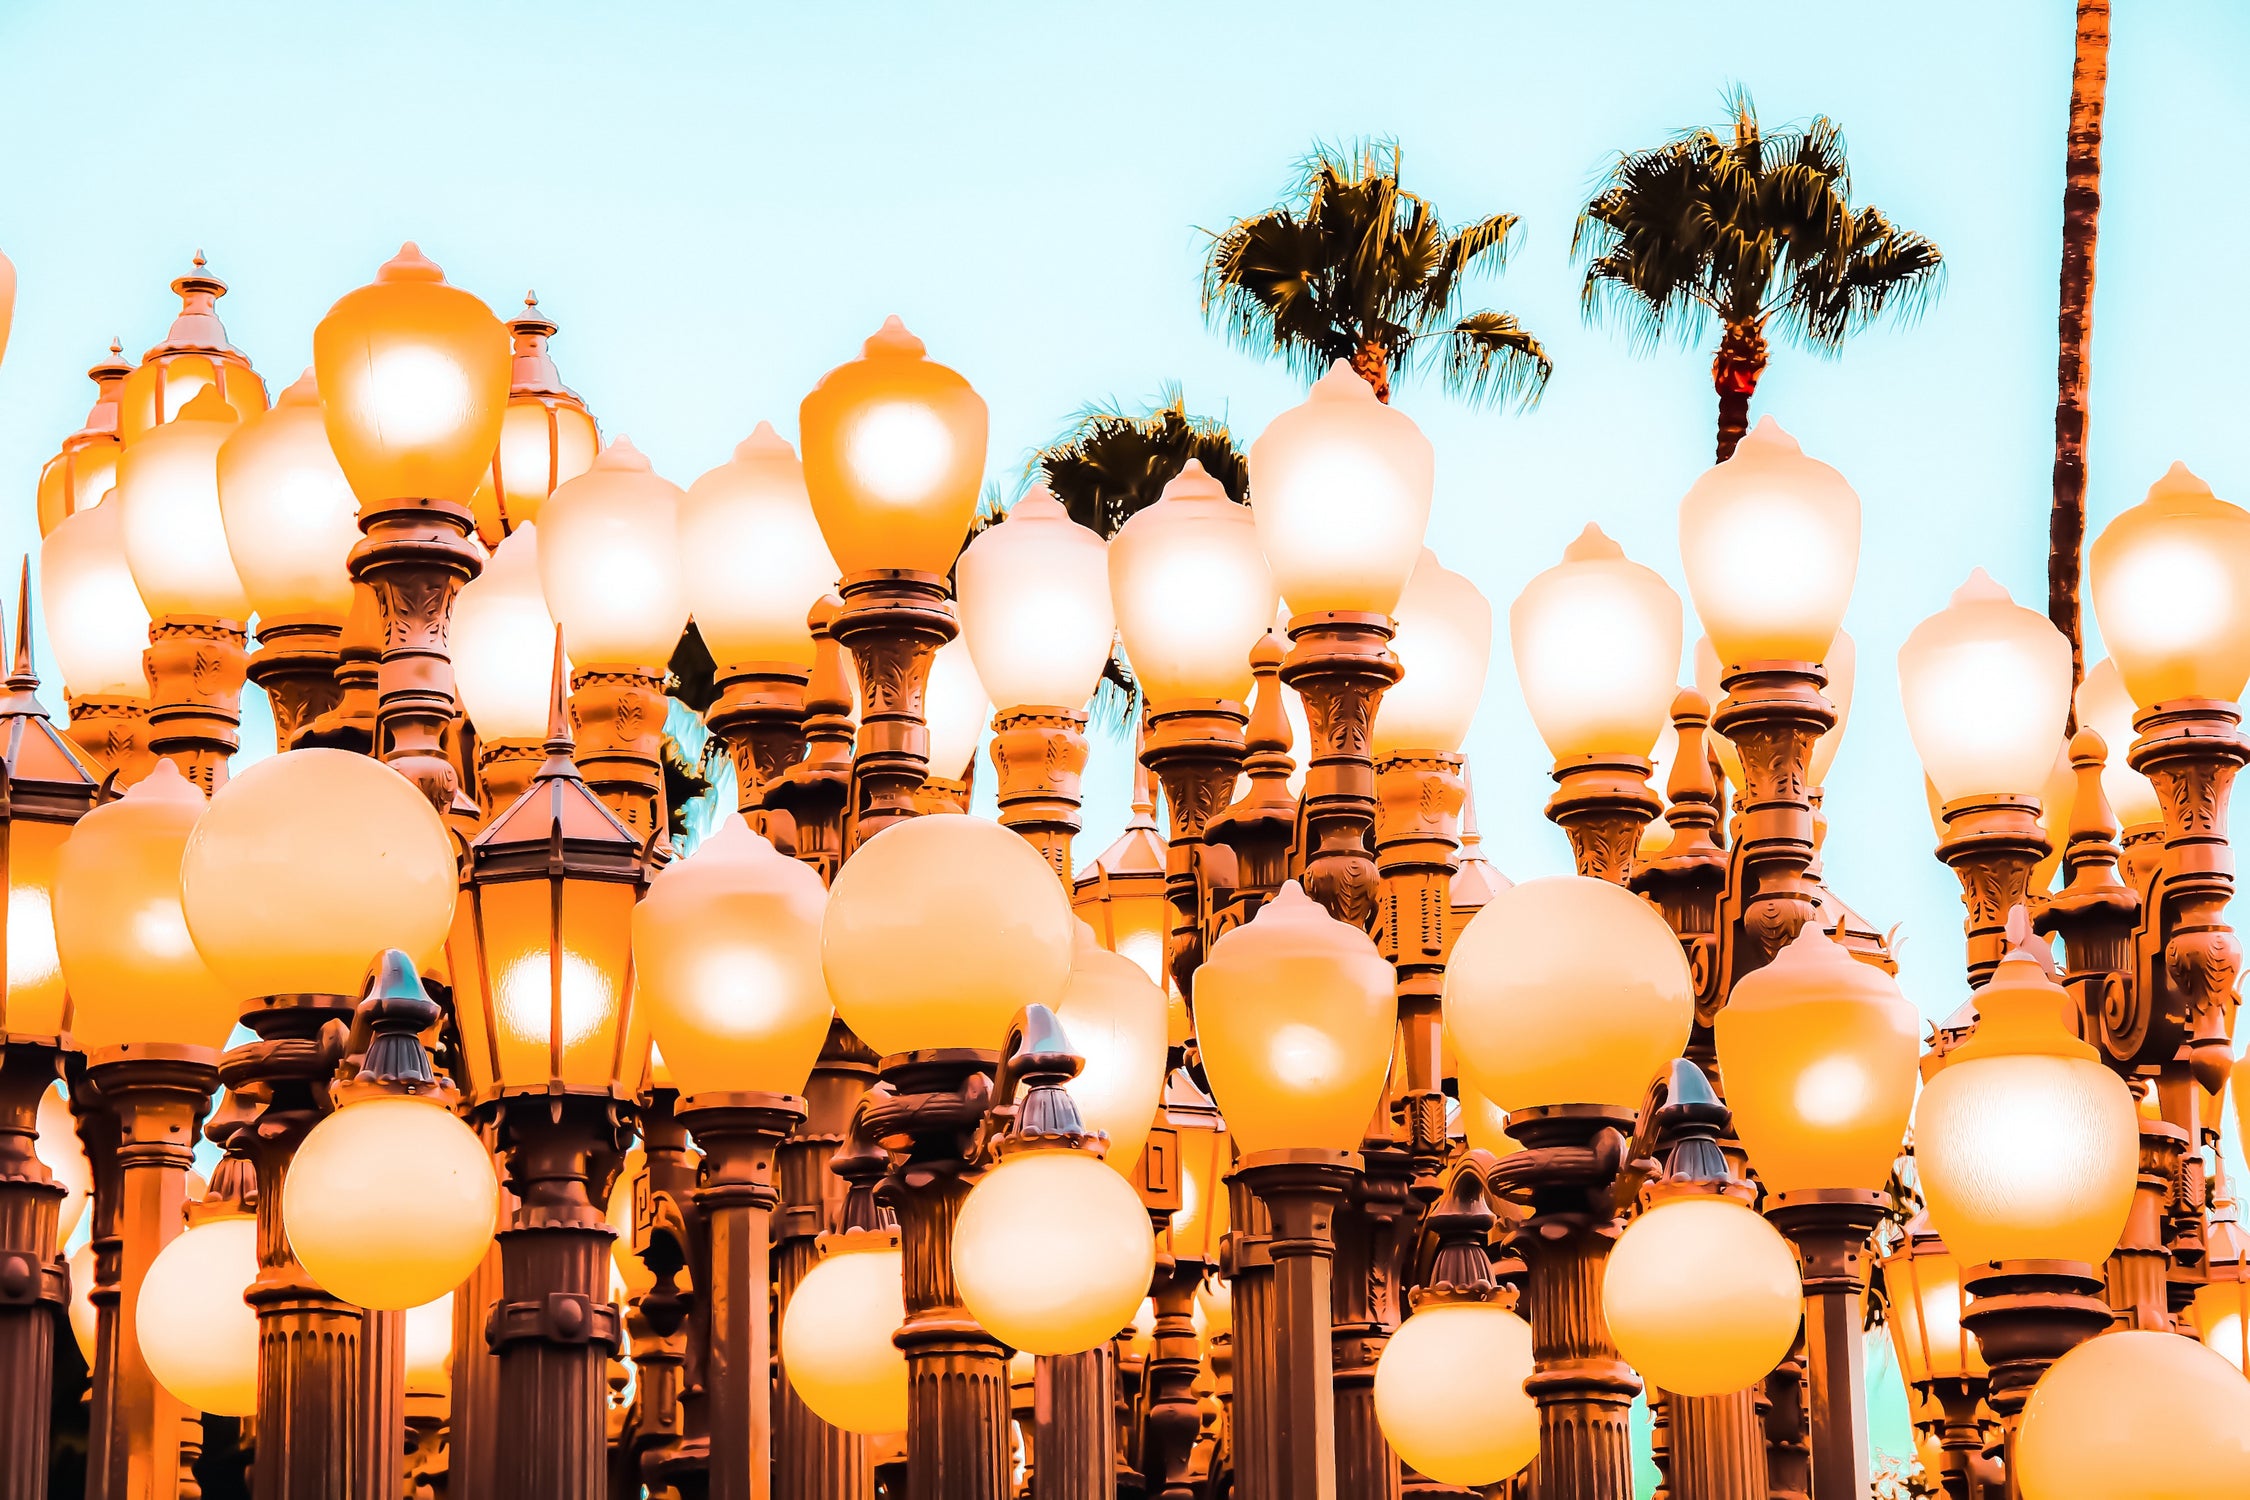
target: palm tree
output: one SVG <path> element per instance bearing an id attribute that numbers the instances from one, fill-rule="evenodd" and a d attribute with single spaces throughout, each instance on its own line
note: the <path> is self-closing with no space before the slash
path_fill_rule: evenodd
<path id="1" fill-rule="evenodd" d="M 1851 206 L 1845 142 L 1837 125 L 1826 117 L 1770 134 L 1762 130 L 1747 92 L 1731 94 L 1732 133 L 1697 127 L 1655 148 L 1620 155 L 1579 218 L 1572 252 L 1588 263 L 1580 301 L 1589 318 L 1620 315 L 1635 343 L 1652 349 L 1669 337 L 1692 343 L 1716 320 L 1721 333 L 1711 372 L 1719 403 L 1717 455 L 1726 460 L 1747 428 L 1749 402 L 1769 356 L 1768 333 L 1784 333 L 1822 353 L 1836 353 L 1846 338 L 1890 307 L 1912 317 L 1927 305 L 1941 285 L 1941 253 L 1933 241 L 1893 225 L 1878 208 Z"/>
<path id="2" fill-rule="evenodd" d="M 1322 146 L 1304 161 L 1286 202 L 1264 213 L 1237 221 L 1214 237 L 1203 273 L 1205 314 L 1247 347 L 1280 355 L 1293 368 L 1312 379 L 1343 359 L 1387 402 L 1392 375 L 1414 364 L 1438 364 L 1448 388 L 1472 400 L 1511 400 L 1524 407 L 1535 402 L 1553 370 L 1541 343 L 1505 312 L 1479 311 L 1456 317 L 1453 309 L 1464 278 L 1473 270 L 1502 270 L 1517 226 L 1515 215 L 1496 214 L 1451 232 L 1425 199 L 1401 188 L 1396 142 L 1377 142 L 1343 153 Z"/>
<path id="3" fill-rule="evenodd" d="M 2085 525 L 2087 402 L 2090 368 L 2095 261 L 2099 208 L 2100 150 L 2109 40 L 2110 0 L 2079 0 L 2067 150 L 2060 283 L 2058 397 L 2050 521 L 2049 614 L 2071 645 L 2074 686 L 2083 675 L 2080 581 Z"/>

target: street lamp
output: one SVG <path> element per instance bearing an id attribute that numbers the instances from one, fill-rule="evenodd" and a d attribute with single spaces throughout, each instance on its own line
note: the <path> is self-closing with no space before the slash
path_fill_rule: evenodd
<path id="1" fill-rule="evenodd" d="M 803 755 L 806 688 L 815 653 L 807 616 L 815 604 L 836 587 L 840 572 L 815 517 L 801 466 L 792 447 L 762 421 L 726 463 L 705 473 L 688 488 L 679 512 L 681 566 L 688 602 L 715 665 L 718 696 L 706 714 L 710 728 L 724 740 L 735 763 L 739 808 L 746 813 L 761 808 L 763 786 Z"/>
<path id="2" fill-rule="evenodd" d="M 118 775 L 118 786 L 129 787 L 145 773 L 147 719 L 151 689 L 145 665 L 151 622 L 125 557 L 121 506 L 113 494 L 106 502 L 66 517 L 42 543 L 39 565 L 43 618 L 63 679 L 71 740 L 88 759 Z"/>
<path id="3" fill-rule="evenodd" d="M 216 301 L 227 293 L 226 283 L 208 272 L 201 250 L 195 252 L 192 271 L 170 283 L 182 305 L 164 340 L 149 349 L 121 383 L 118 433 L 126 447 L 134 446 L 143 436 L 177 419 L 188 404 L 203 391 L 211 390 L 245 421 L 267 407 L 266 389 L 245 356 L 231 345 L 216 312 Z"/>
<path id="4" fill-rule="evenodd" d="M 2100 734 L 2107 752 L 2100 776 L 2102 790 L 2129 847 L 2145 839 L 2152 830 L 2160 835 L 2163 821 L 2162 803 L 2150 778 L 2129 766 L 2126 756 L 2134 737 L 2133 721 L 2138 711 L 2113 658 L 2105 657 L 2088 668 L 2075 696 L 2079 724 Z"/>
<path id="5" fill-rule="evenodd" d="M 2123 512 L 2096 537 L 2089 550 L 2089 583 L 2097 621 L 2127 690 L 2142 708 L 2178 700 L 2233 701 L 2250 678 L 2250 513 L 2219 498 L 2183 464 L 2174 463 L 2141 503 Z"/>
<path id="6" fill-rule="evenodd" d="M 260 1274 L 256 1216 L 240 1203 L 216 1196 L 188 1206 L 189 1224 L 159 1252 L 137 1294 L 135 1323 L 140 1351 L 157 1381 L 188 1411 L 235 1417 L 252 1417 L 258 1406 L 261 1342 L 257 1314 L 244 1298 Z"/>
<path id="7" fill-rule="evenodd" d="M 1893 1252 L 1881 1262 L 1887 1322 L 1909 1392 L 1924 1391 L 1940 1410 L 1935 1424 L 1946 1491 L 1958 1500 L 1969 1500 L 1972 1473 L 1982 1466 L 1985 1443 L 1980 1411 L 1990 1374 L 1983 1350 L 1962 1319 L 1967 1305 L 1960 1264 L 1922 1212 L 1907 1223 Z"/>
<path id="8" fill-rule="evenodd" d="M 487 821 L 521 796 L 544 758 L 549 709 L 547 675 L 557 631 L 539 578 L 539 528 L 525 521 L 500 543 L 481 573 L 462 587 L 453 605 L 449 634 L 458 699 L 475 733 L 479 809 Z"/>
<path id="9" fill-rule="evenodd" d="M 1069 982 L 1054 1012 L 1068 1031 L 1072 1048 L 1082 1057 L 1082 1068 L 1064 1085 L 1087 1131 L 1106 1138 L 1102 1160 L 1118 1174 L 1133 1181 L 1146 1139 L 1161 1107 L 1169 1042 L 1167 1000 L 1140 965 L 1128 957 L 1105 949 L 1083 921 L 1077 923 Z"/>
<path id="10" fill-rule="evenodd" d="M 916 805 L 923 812 L 966 812 L 976 753 L 993 718 L 993 705 L 980 679 L 965 639 L 957 636 L 931 653 L 924 696 L 924 720 L 927 732 L 929 774 L 918 791 Z"/>
<path id="11" fill-rule="evenodd" d="M 96 363 L 87 373 L 97 386 L 96 398 L 82 427 L 63 439 L 56 454 L 42 467 L 38 485 L 38 518 L 42 539 L 71 515 L 99 504 L 114 488 L 118 457 L 123 445 L 118 433 L 119 403 L 123 379 L 134 367 L 121 359 L 121 345 L 113 339 L 107 359 Z"/>
<path id="12" fill-rule="evenodd" d="M 2027 1500 L 2155 1500 L 2159 1497 L 2233 1495 L 2250 1491 L 2250 1381 L 2194 1339 L 2143 1330 L 2122 1330 L 2087 1341 L 2058 1358 L 2031 1396 L 2010 1453 L 2012 1486 Z"/>
<path id="13" fill-rule="evenodd" d="M 578 394 L 563 384 L 547 346 L 558 326 L 539 308 L 535 294 L 526 292 L 523 310 L 506 324 L 512 344 L 508 395 L 490 465 L 471 502 L 479 535 L 487 548 L 495 548 L 518 528 L 535 522 L 545 501 L 559 485 L 587 471 L 600 448 L 597 423 Z"/>

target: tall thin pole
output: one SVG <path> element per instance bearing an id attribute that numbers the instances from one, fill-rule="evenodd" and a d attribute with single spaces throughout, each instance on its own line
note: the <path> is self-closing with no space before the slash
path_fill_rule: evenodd
<path id="1" fill-rule="evenodd" d="M 2058 317 L 2058 378 L 2048 574 L 2050 619 L 2070 642 L 2074 686 L 2084 677 L 2080 590 L 2087 481 L 2086 450 L 2099 207 L 2100 156 L 2110 25 L 2110 0 L 2079 0 L 2066 158 Z M 2077 728 L 2074 711 L 2069 730 Z"/>

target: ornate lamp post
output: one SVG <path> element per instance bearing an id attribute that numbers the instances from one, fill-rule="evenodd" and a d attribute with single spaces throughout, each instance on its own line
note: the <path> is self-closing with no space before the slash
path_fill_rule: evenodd
<path id="1" fill-rule="evenodd" d="M 70 711 L 68 732 L 74 744 L 91 762 L 117 774 L 119 787 L 130 786 L 145 773 L 150 756 L 145 742 L 151 690 L 145 664 L 151 623 L 125 558 L 121 507 L 112 493 L 106 502 L 67 516 L 43 541 L 39 557 L 40 593 L 49 639 L 63 674 L 64 695 Z"/>
<path id="2" fill-rule="evenodd" d="M 216 301 L 227 293 L 226 283 L 208 272 L 202 251 L 196 251 L 191 272 L 173 281 L 170 287 L 183 303 L 164 340 L 148 350 L 123 381 L 119 393 L 118 433 L 128 448 L 146 434 L 175 420 L 197 395 L 210 388 L 244 421 L 267 408 L 267 394 L 248 359 L 231 345 L 216 312 Z"/>
<path id="3" fill-rule="evenodd" d="M 1908 1388 L 1925 1392 L 1940 1410 L 1936 1425 L 1942 1456 L 1942 1481 L 1951 1500 L 1973 1500 L 1979 1485 L 1996 1481 L 1998 1472 L 1984 1462 L 1986 1443 L 1980 1413 L 1990 1372 L 1981 1347 L 1962 1319 L 1968 1303 L 1962 1287 L 1962 1267 L 1923 1213 L 1908 1223 L 1895 1250 L 1880 1264 L 1887 1298 L 1886 1318 Z"/>
<path id="4" fill-rule="evenodd" d="M 40 534 L 44 539 L 67 517 L 98 504 L 113 489 L 122 441 L 118 434 L 122 382 L 134 367 L 121 359 L 121 344 L 113 339 L 106 358 L 87 371 L 97 388 L 96 398 L 82 427 L 63 439 L 57 453 L 42 466 L 38 489 L 38 517 Z"/>
<path id="5" fill-rule="evenodd" d="M 508 396 L 490 466 L 471 501 L 479 536 L 487 547 L 496 550 L 505 538 L 536 520 L 545 501 L 558 486 L 587 471 L 600 448 L 598 425 L 580 397 L 562 382 L 547 345 L 558 327 L 540 308 L 534 293 L 526 292 L 523 310 L 506 324 L 512 343 Z"/>

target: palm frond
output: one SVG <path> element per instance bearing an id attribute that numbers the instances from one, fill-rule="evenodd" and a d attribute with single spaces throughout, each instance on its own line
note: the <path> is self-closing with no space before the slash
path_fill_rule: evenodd
<path id="1" fill-rule="evenodd" d="M 1114 403 L 1083 408 L 1067 431 L 1032 457 L 1025 477 L 1040 476 L 1075 521 L 1111 538 L 1131 516 L 1154 501 L 1191 458 L 1196 460 L 1238 501 L 1247 496 L 1247 462 L 1224 420 L 1190 415 L 1179 387 L 1166 387 L 1159 403 L 1133 416 Z"/>
<path id="2" fill-rule="evenodd" d="M 1536 405 L 1553 373 L 1553 365 L 1542 344 L 1509 314 L 1482 310 L 1465 316 L 1450 328 L 1429 337 L 1432 341 L 1423 347 L 1440 363 L 1446 388 L 1472 403 L 1511 404 L 1522 410 Z"/>

